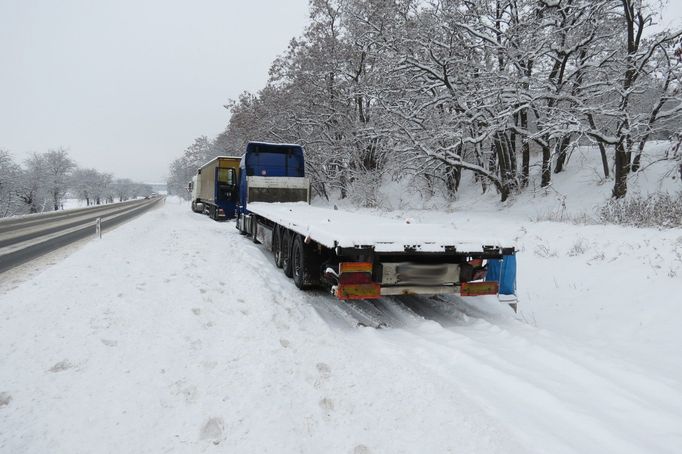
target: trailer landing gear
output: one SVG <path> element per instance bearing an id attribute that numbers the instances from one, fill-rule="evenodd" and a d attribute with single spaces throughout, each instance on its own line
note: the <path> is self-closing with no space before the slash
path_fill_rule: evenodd
<path id="1" fill-rule="evenodd" d="M 500 294 L 499 296 L 498 294 L 498 299 L 500 302 L 508 304 L 516 314 L 518 311 L 518 300 L 515 295 L 504 295 Z"/>

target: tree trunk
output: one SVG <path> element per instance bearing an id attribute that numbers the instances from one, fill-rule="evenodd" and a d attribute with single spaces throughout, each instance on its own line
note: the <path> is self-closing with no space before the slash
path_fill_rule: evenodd
<path id="1" fill-rule="evenodd" d="M 347 196 L 347 187 L 346 189 L 347 181 L 346 173 L 345 169 L 341 169 L 340 182 L 340 198 L 344 200 Z"/>
<path id="2" fill-rule="evenodd" d="M 448 165 L 446 168 L 446 186 L 449 194 L 453 199 L 458 189 L 461 177 L 461 168 L 454 166 Z"/>
<path id="3" fill-rule="evenodd" d="M 570 142 L 570 134 L 562 137 L 558 145 L 558 152 L 556 166 L 553 173 L 559 173 L 563 171 L 564 166 L 566 162 L 567 155 L 566 150 Z"/>
<path id="4" fill-rule="evenodd" d="M 542 145 L 542 164 L 541 183 L 541 187 L 546 187 L 550 184 L 551 180 L 551 150 L 549 145 L 546 141 L 546 143 Z"/>
<path id="5" fill-rule="evenodd" d="M 497 171 L 497 156 L 496 152 L 495 143 L 491 144 L 491 151 L 490 156 L 488 160 L 488 169 L 491 174 L 495 174 Z"/>
<path id="6" fill-rule="evenodd" d="M 518 170 L 517 171 L 518 163 L 517 165 L 516 144 L 516 135 L 513 131 L 509 135 L 505 134 L 504 137 L 506 139 L 506 143 L 508 152 L 510 168 L 509 167 L 511 177 L 516 183 Z"/>
<path id="7" fill-rule="evenodd" d="M 509 194 L 509 190 L 507 186 L 503 185 L 502 186 L 500 189 L 500 200 L 501 202 L 505 202 L 508 198 Z"/>
<path id="8" fill-rule="evenodd" d="M 522 146 L 521 150 L 522 156 L 522 167 L 521 186 L 525 188 L 528 184 L 529 178 L 530 156 L 530 146 L 528 138 L 525 134 L 522 138 Z M 519 113 L 520 117 L 520 125 L 522 130 L 527 131 L 528 123 L 528 118 L 527 109 L 523 108 Z"/>
<path id="9" fill-rule="evenodd" d="M 505 133 L 497 132 L 495 142 L 498 155 L 500 177 L 502 181 L 503 185 L 507 186 L 511 184 L 512 176 L 512 169 L 511 164 L 510 151 L 507 145 L 507 137 Z"/>
<path id="10" fill-rule="evenodd" d="M 641 158 L 642 154 L 641 149 L 635 156 L 633 160 L 632 166 L 631 170 L 634 172 L 638 172 L 640 170 L 641 162 Z"/>
<path id="11" fill-rule="evenodd" d="M 645 22 L 641 12 L 641 4 L 637 8 L 634 0 L 621 0 L 623 5 L 627 32 L 627 68 L 624 75 L 622 97 L 619 109 L 624 115 L 616 129 L 619 141 L 616 146 L 615 167 L 615 182 L 612 194 L 614 198 L 622 198 L 627 193 L 627 176 L 631 167 L 631 159 L 632 139 L 629 131 L 631 126 L 629 119 L 628 112 L 631 90 L 630 90 L 637 78 L 636 57 Z"/>
<path id="12" fill-rule="evenodd" d="M 498 132 L 495 136 L 494 143 L 496 153 L 498 157 L 500 184 L 498 187 L 501 197 L 501 201 L 507 200 L 511 190 L 514 186 L 514 179 L 512 175 L 511 166 L 510 151 L 508 147 L 508 138 L 506 134 L 502 132 Z"/>
<path id="13" fill-rule="evenodd" d="M 615 181 L 612 196 L 615 198 L 621 198 L 625 196 L 627 191 L 627 178 L 629 165 L 627 162 L 627 153 L 626 153 L 623 140 L 616 145 L 615 156 Z"/>

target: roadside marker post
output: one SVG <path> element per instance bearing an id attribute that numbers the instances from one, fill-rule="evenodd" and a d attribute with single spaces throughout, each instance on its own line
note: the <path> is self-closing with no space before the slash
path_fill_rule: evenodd
<path id="1" fill-rule="evenodd" d="M 96 220 L 96 225 L 95 223 L 96 231 L 96 237 L 97 235 L 100 239 L 102 238 L 101 231 L 101 217 L 98 217 Z"/>

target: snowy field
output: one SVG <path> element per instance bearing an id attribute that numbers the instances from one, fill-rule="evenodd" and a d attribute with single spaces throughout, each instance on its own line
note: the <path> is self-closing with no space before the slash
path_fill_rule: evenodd
<path id="1" fill-rule="evenodd" d="M 519 249 L 519 315 L 490 297 L 462 301 L 424 298 L 384 299 L 374 303 L 343 304 L 322 292 L 301 293 L 274 265 L 270 254 L 237 233 L 232 222 L 218 223 L 191 212 L 188 205 L 169 198 L 166 204 L 96 239 L 73 248 L 73 252 L 50 265 L 49 258 L 0 278 L 0 453 L 251 453 L 255 452 L 352 453 L 678 453 L 682 444 L 682 304 L 682 232 L 528 221 L 528 216 L 482 210 L 475 212 L 409 212 L 410 217 L 480 231 L 482 235 L 513 237 Z M 385 322 L 389 327 L 380 330 L 355 326 L 365 319 Z M 407 213 L 391 212 L 383 215 L 399 219 Z"/>

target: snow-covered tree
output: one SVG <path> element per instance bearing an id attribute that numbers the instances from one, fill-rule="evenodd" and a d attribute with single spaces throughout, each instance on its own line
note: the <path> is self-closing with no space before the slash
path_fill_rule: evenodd
<path id="1" fill-rule="evenodd" d="M 442 188 L 453 198 L 466 171 L 484 191 L 495 187 L 502 200 L 530 185 L 548 187 L 554 173 L 568 171 L 570 150 L 580 142 L 591 141 L 598 146 L 605 178 L 611 177 L 610 168 L 615 168 L 613 197 L 624 196 L 628 172 L 638 169 L 647 140 L 669 136 L 680 129 L 682 114 L 680 30 L 651 31 L 657 2 L 650 0 L 431 0 L 310 0 L 310 24 L 272 64 L 267 85 L 255 93 L 245 93 L 226 105 L 232 115 L 226 128 L 212 144 L 240 153 L 250 140 L 302 143 L 306 147 L 307 171 L 318 195 L 360 193 L 368 200 L 382 176 L 411 177 Z M 171 166 L 171 182 L 175 192 L 181 194 L 198 163 L 194 150 L 190 149 Z M 538 177 L 531 175 L 531 156 L 540 161 Z"/>
<path id="2" fill-rule="evenodd" d="M 43 154 L 33 153 L 24 163 L 16 190 L 17 195 L 27 208 L 29 213 L 33 213 L 42 212 L 45 208 L 47 200 L 45 162 Z"/>
<path id="3" fill-rule="evenodd" d="M 173 161 L 170 166 L 167 184 L 169 194 L 177 195 L 186 198 L 188 197 L 186 188 L 193 175 L 195 175 L 199 167 L 207 162 L 217 156 L 226 154 L 216 143 L 210 140 L 206 136 L 202 136 L 195 139 L 194 143 L 185 149 L 183 156 Z"/>
<path id="4" fill-rule="evenodd" d="M 17 195 L 17 189 L 21 175 L 21 169 L 19 165 L 15 163 L 10 153 L 6 150 L 0 149 L 0 217 L 9 216 L 15 214 L 19 208 L 19 199 Z"/>
<path id="5" fill-rule="evenodd" d="M 97 191 L 97 186 L 99 183 L 99 172 L 93 168 L 87 169 L 78 168 L 72 172 L 71 177 L 70 189 L 79 199 L 85 201 L 87 206 L 95 203 L 94 196 Z"/>
<path id="6" fill-rule="evenodd" d="M 54 211 L 60 209 L 63 198 L 68 188 L 69 179 L 71 171 L 76 167 L 75 164 L 68 155 L 66 150 L 59 148 L 60 149 L 50 150 L 44 154 L 42 158 L 44 163 L 45 183 L 45 187 L 50 196 Z"/>

